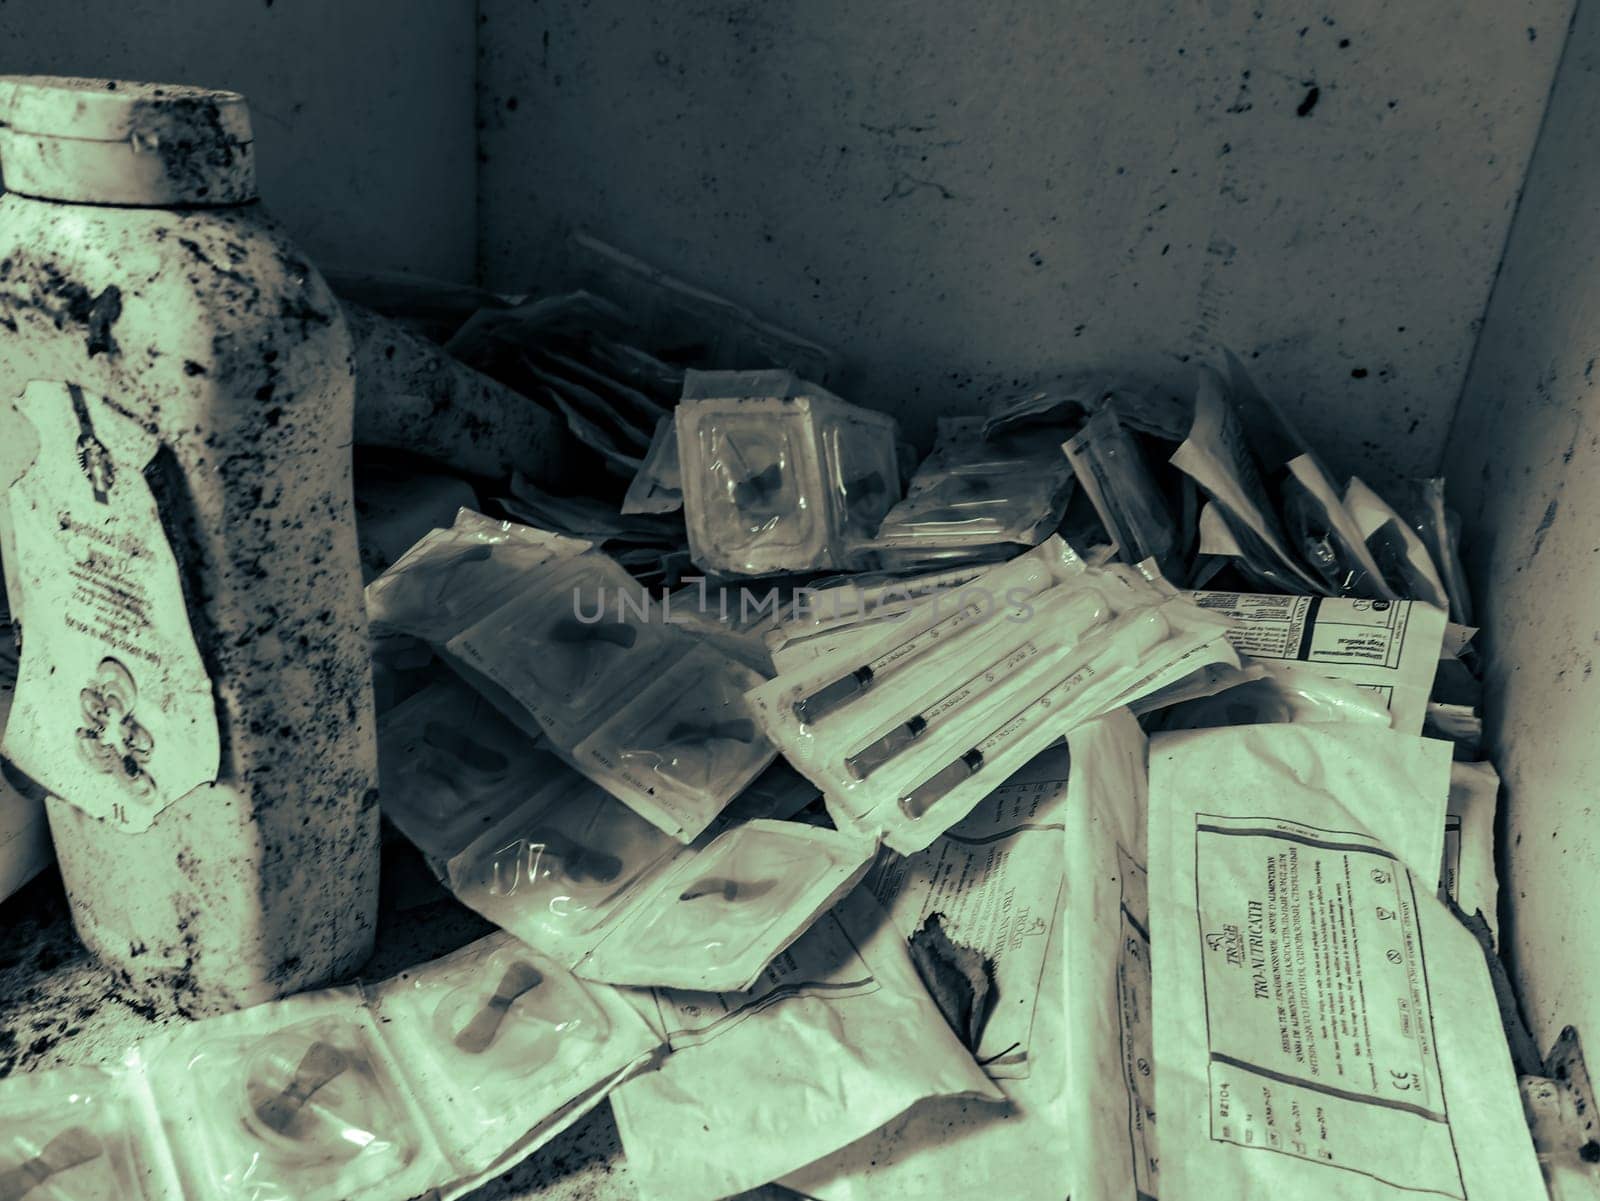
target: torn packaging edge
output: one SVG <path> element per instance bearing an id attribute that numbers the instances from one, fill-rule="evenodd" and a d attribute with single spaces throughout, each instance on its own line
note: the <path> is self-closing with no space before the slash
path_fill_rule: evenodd
<path id="1" fill-rule="evenodd" d="M 857 888 L 806 935 L 809 948 L 840 937 L 849 962 L 829 963 L 809 993 L 804 980 L 788 980 L 733 1020 L 721 1023 L 709 1042 L 677 1046 L 658 1068 L 623 1084 L 611 1098 L 623 1145 L 641 1194 L 655 1201 L 706 1201 L 751 1189 L 784 1176 L 882 1127 L 926 1096 L 962 1096 L 997 1102 L 1004 1097 L 955 1037 L 917 977 L 901 935 L 868 892 Z M 744 997 L 675 993 L 672 1005 L 704 1014 L 730 1014 Z M 856 979 L 863 966 L 871 979 Z M 796 944 L 796 960 L 808 958 Z"/>

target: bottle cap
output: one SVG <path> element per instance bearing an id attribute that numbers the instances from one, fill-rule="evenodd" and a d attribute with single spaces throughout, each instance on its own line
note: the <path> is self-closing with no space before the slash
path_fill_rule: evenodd
<path id="1" fill-rule="evenodd" d="M 251 123 L 246 99 L 238 93 L 187 86 L 51 76 L 0 76 L 0 167 L 6 189 L 28 196 L 69 202 L 153 207 L 232 205 L 256 199 Z"/>

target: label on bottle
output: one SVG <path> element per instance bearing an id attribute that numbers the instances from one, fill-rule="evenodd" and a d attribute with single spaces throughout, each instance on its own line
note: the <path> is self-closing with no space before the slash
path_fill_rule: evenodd
<path id="1" fill-rule="evenodd" d="M 8 489 L 17 562 L 12 575 L 21 584 L 23 645 L 15 701 L 5 733 L 4 754 L 38 783 L 87 813 L 131 832 L 146 830 L 165 806 L 218 775 L 220 740 L 213 690 L 189 621 L 178 565 L 144 472 L 160 448 L 157 439 L 101 398 L 68 383 L 34 381 L 14 403 L 39 436 L 39 454 Z"/>

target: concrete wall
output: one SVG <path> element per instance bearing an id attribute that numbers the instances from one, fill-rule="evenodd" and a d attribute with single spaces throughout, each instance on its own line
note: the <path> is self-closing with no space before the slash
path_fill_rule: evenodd
<path id="1" fill-rule="evenodd" d="M 1377 475 L 1432 469 L 1442 448 L 1572 6 L 1572 0 L 1338 1 L 1288 6 L 1188 0 L 1013 0 L 1000 4 L 935 4 L 920 0 L 817 0 L 784 4 L 726 0 L 480 0 L 481 248 L 486 282 L 515 288 L 549 268 L 559 229 L 574 223 L 837 348 L 865 366 L 853 396 L 892 411 L 925 436 L 935 413 L 973 409 L 989 395 L 1059 369 L 1106 364 L 1188 378 L 1180 360 L 1220 339 L 1256 361 L 1263 383 L 1291 405 L 1338 465 Z"/>
<path id="2" fill-rule="evenodd" d="M 1600 3 L 1580 5 L 1446 456 L 1447 471 L 1468 528 L 1467 544 L 1489 655 L 1486 708 L 1495 755 L 1503 773 L 1502 891 L 1509 913 L 1506 934 L 1517 975 L 1543 1047 L 1568 1023 L 1578 1024 L 1592 1042 L 1600 1025 L 1600 818 L 1600 475 L 1600 226 L 1594 217 L 1600 188 Z"/>
<path id="3" fill-rule="evenodd" d="M 412 270 L 462 280 L 470 278 L 474 260 L 473 54 L 475 17 L 471 0 L 6 0 L 0 4 L 0 71 L 123 77 L 197 83 L 239 89 L 251 99 L 263 196 L 319 263 Z"/>

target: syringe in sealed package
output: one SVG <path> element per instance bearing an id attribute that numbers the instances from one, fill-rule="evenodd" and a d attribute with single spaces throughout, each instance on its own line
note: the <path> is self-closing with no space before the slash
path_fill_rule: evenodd
<path id="1" fill-rule="evenodd" d="M 871 689 L 888 670 L 900 668 L 943 645 L 952 637 L 975 623 L 996 617 L 993 593 L 986 589 L 976 599 L 963 601 L 955 612 L 939 617 L 938 596 L 929 601 L 928 613 L 918 621 L 924 627 L 885 652 L 793 702 L 793 713 L 803 724 L 812 724 Z M 1047 566 L 1037 560 L 1029 560 L 1018 584 L 1004 590 L 1007 605 L 1019 608 L 1049 587 L 1051 580 Z"/>
<path id="2" fill-rule="evenodd" d="M 1069 675 L 1012 716 L 959 757 L 899 798 L 899 810 L 913 821 L 922 817 L 951 791 L 1033 732 L 1039 725 L 1068 711 L 1075 694 L 1087 681 L 1103 674 L 1108 667 L 1121 667 L 1138 663 L 1172 633 L 1171 623 L 1160 610 L 1141 613 L 1131 624 L 1128 643 L 1116 639 L 1123 630 L 1110 630 L 1111 643 L 1098 653 L 1089 655 Z"/>
<path id="3" fill-rule="evenodd" d="M 852 778 L 862 780 L 926 733 L 930 727 L 989 697 L 994 689 L 1044 652 L 1066 643 L 1076 642 L 1107 615 L 1107 604 L 1097 592 L 1060 595 L 1057 602 L 1029 619 L 1044 625 L 1043 635 L 1029 635 L 990 658 L 982 668 L 948 692 L 844 759 L 844 766 Z"/>

